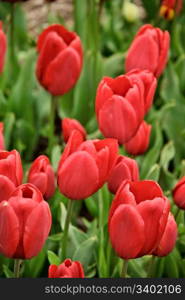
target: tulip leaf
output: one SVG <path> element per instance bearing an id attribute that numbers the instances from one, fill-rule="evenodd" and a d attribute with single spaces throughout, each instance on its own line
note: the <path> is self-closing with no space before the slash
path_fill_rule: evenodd
<path id="1" fill-rule="evenodd" d="M 147 175 L 146 174 L 146 178 L 147 180 L 151 180 L 158 181 L 160 174 L 160 168 L 159 164 L 154 164 L 150 169 Z"/>
<path id="2" fill-rule="evenodd" d="M 14 278 L 15 277 L 13 272 L 9 269 L 7 265 L 3 265 L 3 270 L 6 277 L 7 278 Z"/>
<path id="3" fill-rule="evenodd" d="M 59 265 L 61 261 L 60 259 L 53 251 L 49 250 L 47 252 L 49 262 L 52 266 L 52 264 L 57 265 Z"/>

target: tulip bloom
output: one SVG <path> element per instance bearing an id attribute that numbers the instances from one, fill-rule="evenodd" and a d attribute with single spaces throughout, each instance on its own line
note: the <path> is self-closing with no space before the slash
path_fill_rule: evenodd
<path id="1" fill-rule="evenodd" d="M 170 213 L 168 217 L 168 219 L 166 227 L 164 233 L 160 242 L 157 248 L 154 252 L 153 254 L 157 256 L 162 257 L 168 255 L 174 248 L 176 243 L 178 230 L 177 227 L 177 225 L 173 215 Z"/>
<path id="2" fill-rule="evenodd" d="M 174 16 L 179 14 L 182 9 L 183 4 L 183 0 L 163 0 L 160 9 L 160 16 L 161 16 L 168 20 L 172 20 L 174 17 Z"/>
<path id="3" fill-rule="evenodd" d="M 66 259 L 63 263 L 58 266 L 54 265 L 50 265 L 49 267 L 48 274 L 48 278 L 84 278 L 84 272 L 83 267 L 79 261 L 73 261 L 70 259 Z"/>
<path id="4" fill-rule="evenodd" d="M 82 47 L 80 39 L 75 32 L 71 32 L 61 25 L 56 24 L 50 26 L 43 31 L 40 35 L 38 39 L 37 45 L 37 49 L 39 53 L 37 64 L 36 73 L 38 79 L 41 85 L 50 92 L 53 96 L 62 95 L 66 93 L 73 88 L 79 77 L 81 72 L 83 56 L 82 51 Z"/>
<path id="5" fill-rule="evenodd" d="M 0 73 L 2 73 L 4 67 L 5 59 L 6 52 L 7 48 L 7 41 L 5 33 L 3 31 L 2 26 L 2 22 L 0 22 Z"/>
<path id="6" fill-rule="evenodd" d="M 7 151 L 0 151 L 0 187 L 1 191 L 0 196 L 0 202 L 4 200 L 7 200 L 11 194 L 15 189 L 18 186 L 22 183 L 23 173 L 22 165 L 21 160 L 19 153 L 15 150 L 13 150 L 9 152 Z"/>
<path id="7" fill-rule="evenodd" d="M 180 208 L 185 210 L 185 176 L 183 177 L 182 177 L 176 185 L 173 190 L 173 198 L 176 205 Z"/>
<path id="8" fill-rule="evenodd" d="M 134 155 L 138 155 L 142 154 L 146 152 L 148 148 L 150 140 L 151 129 L 151 125 L 148 124 L 144 121 L 143 121 L 140 126 L 135 136 L 132 137 L 128 142 L 124 144 L 125 149 L 127 152 L 128 153 Z"/>
<path id="9" fill-rule="evenodd" d="M 16 189 L 12 194 L 8 201 L 4 201 L 0 203 L 0 253 L 10 258 L 29 259 L 37 255 L 41 250 L 48 236 L 51 226 L 51 215 L 49 207 L 47 202 L 43 200 L 42 194 L 40 192 L 36 187 L 31 184 L 23 184 Z"/>
<path id="10" fill-rule="evenodd" d="M 34 185 L 40 190 L 46 200 L 52 197 L 55 191 L 55 175 L 53 169 L 47 156 L 43 155 L 40 155 L 33 163 L 30 169 L 28 176 L 28 182 L 33 184 Z"/>
<path id="11" fill-rule="evenodd" d="M 119 187 L 122 183 L 124 180 L 137 181 L 139 180 L 139 171 L 137 161 L 128 157 L 120 155 L 119 155 L 116 161 L 115 165 L 112 170 L 109 177 L 108 182 L 108 187 L 110 192 L 114 194 L 116 193 Z"/>
<path id="12" fill-rule="evenodd" d="M 143 70 L 145 69 L 150 71 L 157 77 L 159 77 L 163 71 L 166 65 L 168 57 L 168 53 L 170 40 L 170 34 L 166 31 L 163 32 L 160 28 L 156 28 L 149 24 L 145 24 L 147 25 L 142 26 L 136 35 L 128 51 L 128 52 L 125 64 L 126 72 L 130 71 L 136 68 Z"/>
<path id="13" fill-rule="evenodd" d="M 77 130 L 80 131 L 84 138 L 85 141 L 86 137 L 86 131 L 84 127 L 82 126 L 80 122 L 74 119 L 66 118 L 64 118 L 61 122 L 62 132 L 64 140 L 64 141 L 66 144 L 73 130 Z"/>
<path id="14" fill-rule="evenodd" d="M 164 196 L 162 191 L 158 184 L 154 181 L 146 180 L 144 181 L 124 181 L 118 190 L 112 203 L 109 215 L 109 234 L 112 245 L 117 255 L 124 259 L 130 259 L 140 257 L 144 255 L 153 253 L 158 246 L 164 233 L 167 223 L 170 207 L 170 201 Z"/>
<path id="15" fill-rule="evenodd" d="M 156 79 L 147 71 L 141 72 L 136 70 L 127 74 L 119 76 L 114 79 L 108 77 L 104 77 L 102 81 L 101 81 L 97 90 L 96 101 L 96 114 L 100 129 L 104 136 L 107 137 L 115 138 L 118 140 L 119 144 L 123 144 L 129 141 L 136 133 L 142 121 L 144 116 L 148 110 L 151 105 L 153 98 L 154 93 L 156 86 Z"/>
<path id="16" fill-rule="evenodd" d="M 2 122 L 0 122 L 0 150 L 4 150 L 5 148 L 4 141 L 4 137 L 3 132 L 4 126 Z"/>
<path id="17" fill-rule="evenodd" d="M 98 189 L 102 187 L 105 182 L 107 181 L 108 177 L 117 157 L 118 147 L 117 141 L 113 139 L 93 140 L 83 141 L 83 137 L 81 133 L 77 130 L 73 130 L 72 134 L 71 134 L 60 161 L 58 169 L 58 185 L 61 193 L 67 197 L 74 200 L 78 200 L 86 198 L 97 192 Z"/>

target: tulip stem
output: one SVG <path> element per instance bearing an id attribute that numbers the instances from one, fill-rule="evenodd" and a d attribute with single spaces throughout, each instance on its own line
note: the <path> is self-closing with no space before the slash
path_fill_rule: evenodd
<path id="1" fill-rule="evenodd" d="M 71 220 L 73 204 L 73 200 L 69 199 L 68 205 L 67 214 L 65 222 L 63 235 L 61 248 L 62 250 L 61 257 L 62 255 L 62 261 L 66 259 L 66 255 L 67 243 L 68 235 L 69 225 Z"/>
<path id="2" fill-rule="evenodd" d="M 154 265 L 155 260 L 155 256 L 152 256 L 150 261 L 149 262 L 148 272 L 148 276 L 146 277 L 151 278 L 153 277 Z"/>
<path id="3" fill-rule="evenodd" d="M 121 274 L 121 278 L 126 278 L 127 276 L 128 264 L 129 260 L 128 259 L 124 259 L 126 260 L 123 260 L 123 264 Z"/>
<path id="4" fill-rule="evenodd" d="M 175 217 L 176 221 L 178 217 L 180 212 L 182 211 L 178 208 L 175 215 Z"/>
<path id="5" fill-rule="evenodd" d="M 14 276 L 15 278 L 19 278 L 20 276 L 20 270 L 22 262 L 22 260 L 20 259 L 15 259 L 14 262 Z"/>
<path id="6" fill-rule="evenodd" d="M 58 101 L 57 97 L 52 95 L 51 100 L 51 108 L 49 129 L 48 136 L 48 154 L 50 157 L 51 158 L 52 149 L 54 144 L 55 138 L 55 119 L 57 107 L 57 99 Z"/>

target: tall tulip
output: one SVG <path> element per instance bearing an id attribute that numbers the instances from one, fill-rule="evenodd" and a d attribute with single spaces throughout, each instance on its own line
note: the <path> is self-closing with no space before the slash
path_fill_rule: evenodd
<path id="1" fill-rule="evenodd" d="M 23 173 L 22 165 L 21 160 L 19 153 L 15 150 L 11 150 L 13 151 L 0 151 L 0 186 L 1 190 L 0 197 L 0 202 L 4 200 L 7 200 L 11 194 L 15 189 L 18 186 L 22 183 Z"/>
<path id="2" fill-rule="evenodd" d="M 53 95 L 62 95 L 66 93 L 74 86 L 80 75 L 82 64 L 83 56 L 82 51 L 82 47 L 81 42 L 79 36 L 75 32 L 71 32 L 67 30 L 64 26 L 58 24 L 54 24 L 46 28 L 40 35 L 38 39 L 37 45 L 37 49 L 39 53 L 37 64 L 36 73 L 38 79 L 41 85 Z"/>
<path id="3" fill-rule="evenodd" d="M 50 265 L 49 267 L 48 274 L 48 278 L 84 278 L 84 272 L 82 264 L 78 261 L 73 261 L 70 259 L 65 259 L 65 261 L 61 264 L 58 266 L 54 265 Z"/>
<path id="4" fill-rule="evenodd" d="M 154 91 L 156 87 L 156 80 L 148 71 L 140 72 L 136 69 L 135 72 L 127 73 L 129 74 L 119 76 L 114 79 L 108 77 L 104 77 L 100 83 L 97 90 L 96 101 L 96 113 L 99 127 L 104 136 L 107 137 L 116 138 L 121 145 L 129 141 L 136 133 L 142 121 L 144 116 L 148 110 L 151 105 L 153 99 Z"/>
<path id="5" fill-rule="evenodd" d="M 137 181 L 139 180 L 139 171 L 137 161 L 128 157 L 120 155 L 119 155 L 116 161 L 115 165 L 112 170 L 109 177 L 108 182 L 108 187 L 110 192 L 114 194 L 116 193 L 119 187 L 122 183 L 124 180 Z"/>
<path id="6" fill-rule="evenodd" d="M 83 141 L 83 137 L 81 133 L 74 129 L 66 145 L 65 150 L 61 158 L 58 169 L 58 185 L 61 193 L 67 197 L 71 199 L 78 200 L 86 198 L 95 193 L 106 181 L 114 164 L 117 157 L 118 147 L 117 141 L 113 139 L 93 140 Z"/>
<path id="7" fill-rule="evenodd" d="M 29 171 L 28 178 L 28 182 L 34 184 L 41 192 L 46 200 L 52 197 L 55 191 L 55 175 L 53 169 L 47 156 L 43 155 L 40 155 L 33 163 Z"/>
<path id="8" fill-rule="evenodd" d="M 168 53 L 170 41 L 170 36 L 168 31 L 163 31 L 159 28 L 154 27 L 150 24 L 146 24 L 141 27 L 135 37 L 128 51 L 125 63 L 126 72 L 130 71 L 136 68 L 143 70 L 145 69 L 150 71 L 157 77 L 159 77 L 163 71 L 166 65 L 168 57 Z"/>
<path id="9" fill-rule="evenodd" d="M 148 124 L 144 121 L 143 121 L 140 126 L 138 130 L 134 136 L 126 143 L 124 145 L 126 152 L 133 155 L 138 155 L 142 154 L 146 152 L 148 148 L 150 140 L 151 129 L 151 125 Z"/>
<path id="10" fill-rule="evenodd" d="M 162 191 L 158 184 L 154 181 L 144 180 L 146 181 L 124 181 L 118 190 L 112 203 L 109 215 L 109 234 L 112 245 L 117 255 L 124 259 L 130 259 L 140 257 L 147 254 L 152 254 L 159 245 L 160 242 L 165 231 L 169 214 L 170 204 L 169 200 L 164 196 Z"/>
<path id="11" fill-rule="evenodd" d="M 2 22 L 0 22 L 0 73 L 2 73 L 4 67 L 5 59 L 6 52 L 7 48 L 7 39 L 2 27 Z"/>
<path id="12" fill-rule="evenodd" d="M 0 203 L 0 253 L 10 258 L 23 259 L 29 259 L 37 255 L 41 250 L 48 236 L 51 226 L 51 215 L 49 207 L 46 201 L 44 201 L 42 195 L 38 189 L 34 186 L 30 184 L 23 184 L 16 189 L 12 194 L 8 201 L 4 201 Z"/>

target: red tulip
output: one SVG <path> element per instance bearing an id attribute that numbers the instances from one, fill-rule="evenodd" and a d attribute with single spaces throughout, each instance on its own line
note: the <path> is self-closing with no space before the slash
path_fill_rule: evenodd
<path id="1" fill-rule="evenodd" d="M 74 119 L 66 118 L 64 118 L 61 122 L 62 132 L 65 143 L 67 143 L 68 140 L 72 131 L 76 129 L 76 130 L 80 131 L 84 138 L 85 141 L 86 137 L 86 131 L 84 127 L 82 126 L 80 122 Z"/>
<path id="2" fill-rule="evenodd" d="M 51 226 L 51 215 L 49 207 L 46 201 L 44 201 L 42 195 L 38 189 L 31 184 L 23 184 L 16 189 L 12 194 L 8 201 L 4 201 L 0 203 L 0 253 L 8 257 L 12 258 L 29 259 L 38 254 L 41 250 L 48 236 Z"/>
<path id="3" fill-rule="evenodd" d="M 143 70 L 145 69 L 151 71 L 157 78 L 162 73 L 166 65 L 168 57 L 168 53 L 170 40 L 170 34 L 166 31 L 163 32 L 160 28 L 156 28 L 149 24 L 145 24 L 147 25 L 142 26 L 136 35 L 128 51 L 125 66 L 127 72 L 137 68 Z"/>
<path id="4" fill-rule="evenodd" d="M 151 129 L 151 125 L 148 124 L 144 121 L 143 121 L 140 126 L 135 136 L 132 137 L 128 142 L 124 144 L 125 149 L 127 152 L 128 153 L 134 155 L 138 155 L 142 154 L 146 152 L 148 148 L 150 140 Z"/>
<path id="5" fill-rule="evenodd" d="M 7 151 L 0 151 L 0 187 L 1 191 L 0 196 L 0 202 L 4 200 L 7 200 L 11 194 L 15 189 L 18 186 L 22 183 L 23 173 L 23 172 L 20 155 L 19 154 L 16 150 L 14 150 L 9 152 Z"/>
<path id="6" fill-rule="evenodd" d="M 168 217 L 168 219 L 166 227 L 164 233 L 160 242 L 157 248 L 154 252 L 153 254 L 157 256 L 162 257 L 167 255 L 172 251 L 175 246 L 177 238 L 177 235 L 178 231 L 176 222 L 172 214 L 170 213 Z"/>
<path id="7" fill-rule="evenodd" d="M 0 124 L 0 150 L 4 150 L 5 148 L 4 141 L 4 137 L 3 133 L 4 125 L 1 121 Z"/>
<path id="8" fill-rule="evenodd" d="M 63 263 L 58 266 L 54 265 L 50 265 L 49 267 L 48 274 L 48 278 L 84 278 L 84 271 L 82 266 L 80 262 L 78 261 L 73 261 L 70 259 L 66 259 Z"/>
<path id="9" fill-rule="evenodd" d="M 0 22 L 0 73 L 2 73 L 4 67 L 5 59 L 6 52 L 7 48 L 7 41 L 5 33 L 3 31 L 2 26 L 2 22 Z"/>
<path id="10" fill-rule="evenodd" d="M 119 155 L 116 161 L 116 163 L 111 172 L 108 181 L 108 187 L 111 193 L 115 194 L 120 186 L 124 180 L 137 181 L 139 180 L 139 171 L 137 161 L 128 157 Z"/>
<path id="11" fill-rule="evenodd" d="M 162 191 L 158 184 L 154 181 L 149 181 L 124 181 L 118 190 L 112 203 L 109 215 L 109 232 L 112 245 L 118 256 L 125 259 L 128 259 L 140 257 L 144 255 L 153 253 L 158 246 L 164 233 L 169 215 L 170 203 L 168 199 L 164 196 Z"/>
<path id="12" fill-rule="evenodd" d="M 62 95 L 66 93 L 73 88 L 79 77 L 81 72 L 83 55 L 82 52 L 82 47 L 80 39 L 75 32 L 71 32 L 61 25 L 52 25 L 45 29 L 40 35 L 38 39 L 37 47 L 39 54 L 37 65 L 36 74 L 40 84 L 52 94 L 55 95 Z"/>
<path id="13" fill-rule="evenodd" d="M 121 145 L 128 141 L 136 132 L 143 119 L 145 113 L 144 86 L 141 80 L 141 75 L 138 81 L 134 78 L 128 74 L 119 76 L 114 79 L 108 77 L 104 77 L 102 81 L 101 81 L 97 90 L 96 101 L 96 111 L 99 127 L 104 136 L 107 137 L 116 138 Z"/>
<path id="14" fill-rule="evenodd" d="M 176 185 L 173 190 L 173 198 L 176 205 L 180 208 L 185 210 L 185 176 L 183 177 L 182 177 Z"/>
<path id="15" fill-rule="evenodd" d="M 42 194 L 45 199 L 48 199 L 52 197 L 55 191 L 55 175 L 53 169 L 47 156 L 43 155 L 40 155 L 33 163 L 30 169 L 28 176 L 28 182 L 32 183 L 34 185 L 40 190 Z"/>
<path id="16" fill-rule="evenodd" d="M 117 157 L 118 147 L 117 141 L 113 139 L 95 140 L 83 141 L 83 137 L 81 133 L 77 130 L 73 130 L 72 134 L 71 134 L 60 161 L 58 169 L 58 185 L 61 193 L 67 197 L 71 199 L 78 200 L 86 198 L 93 194 L 107 181 L 108 177 Z"/>
<path id="17" fill-rule="evenodd" d="M 160 15 L 166 19 L 168 20 L 172 20 L 174 17 L 174 16 L 179 14 L 182 9 L 183 5 L 183 0 L 163 0 L 160 9 Z"/>
<path id="18" fill-rule="evenodd" d="M 145 110 L 145 114 L 148 112 L 152 105 L 154 96 L 156 89 L 157 85 L 157 81 L 154 75 L 150 71 L 146 70 L 141 70 L 135 69 L 137 70 L 133 70 L 128 73 L 130 79 L 134 82 L 137 81 L 141 80 L 144 86 L 144 100 Z"/>

